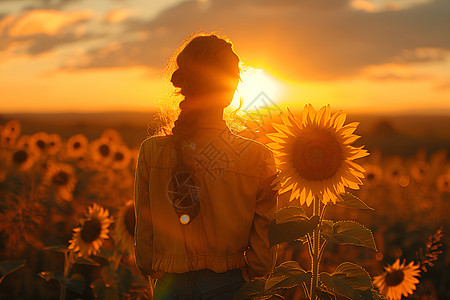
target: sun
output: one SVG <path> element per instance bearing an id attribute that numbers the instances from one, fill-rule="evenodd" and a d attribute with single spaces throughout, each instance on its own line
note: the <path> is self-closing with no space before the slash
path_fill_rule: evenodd
<path id="1" fill-rule="evenodd" d="M 276 103 L 280 96 L 282 88 L 282 83 L 273 76 L 269 74 L 263 69 L 248 68 L 241 73 L 241 81 L 238 85 L 237 90 L 232 101 L 231 106 L 235 107 L 239 107 L 241 99 L 242 98 L 243 102 L 242 107 L 244 110 L 265 107 L 267 104 L 267 98 L 269 98 L 271 102 Z M 265 93 L 263 98 L 260 93 Z"/>

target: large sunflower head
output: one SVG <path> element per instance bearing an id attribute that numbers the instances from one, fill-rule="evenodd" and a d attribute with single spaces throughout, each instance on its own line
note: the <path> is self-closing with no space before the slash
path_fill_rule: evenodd
<path id="1" fill-rule="evenodd" d="M 275 142 L 267 144 L 274 152 L 279 172 L 280 188 L 279 193 L 291 191 L 290 201 L 299 198 L 301 204 L 306 203 L 309 207 L 315 195 L 324 203 L 331 201 L 335 203 L 345 191 L 345 186 L 357 190 L 362 183 L 364 169 L 352 160 L 366 156 L 369 152 L 361 147 L 355 147 L 350 145 L 360 137 L 353 134 L 359 123 L 355 122 L 345 125 L 346 114 L 342 111 L 332 114 L 329 106 L 322 107 L 317 113 L 310 104 L 305 106 L 301 121 L 297 120 L 291 112 L 287 115 L 282 115 L 284 124 L 271 124 L 279 132 L 267 134 Z"/>
<path id="2" fill-rule="evenodd" d="M 134 255 L 134 239 L 135 219 L 135 215 L 134 202 L 131 200 L 121 207 L 118 213 L 115 225 L 114 236 L 116 243 L 118 247 L 121 251 L 130 255 Z"/>
<path id="3" fill-rule="evenodd" d="M 411 294 L 416 288 L 416 284 L 420 282 L 416 277 L 420 276 L 419 265 L 414 265 L 414 261 L 405 266 L 405 262 L 400 264 L 400 260 L 398 258 L 393 265 L 389 265 L 385 268 L 385 272 L 381 275 L 374 277 L 373 281 L 375 286 L 379 288 L 381 294 L 385 295 L 388 299 L 393 300 L 401 300 L 402 295 L 406 297 Z"/>
<path id="4" fill-rule="evenodd" d="M 108 238 L 109 227 L 113 220 L 109 216 L 109 211 L 96 204 L 89 207 L 86 215 L 79 220 L 80 226 L 74 229 L 73 237 L 70 241 L 69 249 L 78 252 L 78 256 L 85 257 L 96 254 L 99 250 L 104 240 Z"/>

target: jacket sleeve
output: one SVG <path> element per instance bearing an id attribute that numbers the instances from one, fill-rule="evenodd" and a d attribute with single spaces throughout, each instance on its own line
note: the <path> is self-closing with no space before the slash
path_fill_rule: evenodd
<path id="1" fill-rule="evenodd" d="M 268 237 L 268 228 L 274 217 L 277 207 L 277 202 L 276 191 L 272 189 L 272 183 L 276 176 L 276 168 L 272 152 L 266 148 L 264 163 L 261 174 L 257 197 L 255 212 L 249 240 L 249 247 L 246 253 L 246 258 L 247 266 L 243 271 L 243 275 L 246 281 L 252 280 L 256 277 L 264 276 L 270 272 L 276 263 L 276 258 L 277 246 L 270 248 Z"/>
<path id="2" fill-rule="evenodd" d="M 153 237 L 153 229 L 149 193 L 149 176 L 148 167 L 146 163 L 145 157 L 144 142 L 140 147 L 135 177 L 135 214 L 136 218 L 135 233 L 135 248 L 136 264 L 141 273 L 145 276 L 155 277 L 155 272 L 151 269 L 152 265 Z"/>

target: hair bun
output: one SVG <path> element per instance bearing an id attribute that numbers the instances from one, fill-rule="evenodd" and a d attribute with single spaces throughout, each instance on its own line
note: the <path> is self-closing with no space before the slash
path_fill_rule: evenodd
<path id="1" fill-rule="evenodd" d="M 178 70 L 175 70 L 171 77 L 171 81 L 174 86 L 178 88 L 181 88 L 183 84 L 183 79 L 184 75 L 182 70 L 180 69 L 176 69 Z"/>

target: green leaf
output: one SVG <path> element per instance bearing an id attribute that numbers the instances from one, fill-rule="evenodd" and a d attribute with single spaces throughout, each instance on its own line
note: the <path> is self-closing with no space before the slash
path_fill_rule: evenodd
<path id="1" fill-rule="evenodd" d="M 316 293 L 319 299 L 326 300 L 331 300 L 333 299 L 331 295 L 332 294 L 327 293 L 325 290 L 317 289 L 316 288 Z"/>
<path id="2" fill-rule="evenodd" d="M 349 285 L 355 289 L 365 290 L 373 288 L 372 280 L 369 274 L 365 269 L 358 265 L 350 262 L 344 262 L 337 267 L 335 271 L 332 275 L 334 277 L 338 277 L 346 281 Z"/>
<path id="3" fill-rule="evenodd" d="M 344 207 L 357 209 L 370 210 L 374 210 L 374 209 L 370 207 L 364 202 L 356 196 L 348 192 L 344 194 L 341 194 L 343 201 L 338 201 L 337 200 L 336 205 Z"/>
<path id="4" fill-rule="evenodd" d="M 377 251 L 374 239 L 371 231 L 359 223 L 354 221 L 340 221 L 333 224 L 333 231 L 331 232 L 325 228 L 321 233 L 324 238 L 328 241 L 338 244 L 351 244 L 371 248 Z"/>
<path id="5" fill-rule="evenodd" d="M 332 235 L 333 233 L 333 226 L 334 222 L 331 220 L 322 220 L 321 229 L 321 233 L 323 234 Z"/>
<path id="6" fill-rule="evenodd" d="M 362 299 L 375 300 L 387 300 L 387 298 L 385 296 L 381 295 L 374 289 L 366 289 L 368 290 L 360 291 L 362 290 L 357 291 L 357 292 Z"/>
<path id="7" fill-rule="evenodd" d="M 237 294 L 234 296 L 233 300 L 255 299 L 267 299 L 271 297 L 271 295 L 264 294 L 264 292 L 265 280 L 261 278 L 257 278 L 247 283 L 242 287 L 242 288 L 238 290 Z"/>
<path id="8" fill-rule="evenodd" d="M 308 219 L 305 212 L 302 207 L 291 206 L 290 207 L 286 207 L 279 210 L 275 213 L 275 220 L 277 224 L 290 221 L 295 221 L 299 220 L 301 221 L 307 219 Z"/>
<path id="9" fill-rule="evenodd" d="M 296 261 L 287 261 L 278 266 L 274 268 L 267 280 L 264 288 L 266 293 L 272 293 L 279 289 L 291 288 L 303 282 L 310 280 L 312 276 L 311 272 L 307 272 L 300 267 Z"/>
<path id="10" fill-rule="evenodd" d="M 69 250 L 66 245 L 52 245 L 54 246 L 49 246 L 44 248 L 44 250 L 59 252 L 63 253 L 68 252 L 69 252 Z"/>
<path id="11" fill-rule="evenodd" d="M 356 291 L 358 290 L 353 289 L 346 281 L 338 277 L 332 276 L 328 273 L 324 272 L 321 272 L 319 276 L 321 282 L 329 289 L 337 293 L 350 299 L 362 299 L 358 293 Z"/>
<path id="12" fill-rule="evenodd" d="M 71 278 L 64 282 L 64 284 L 68 289 L 81 295 L 83 294 L 85 286 L 85 278 L 80 274 L 73 274 L 71 277 Z"/>
<path id="13" fill-rule="evenodd" d="M 21 268 L 25 265 L 26 261 L 27 260 L 6 260 L 0 262 L 0 284 L 6 276 L 7 275 Z"/>
<path id="14" fill-rule="evenodd" d="M 312 232 L 317 226 L 319 221 L 319 216 L 316 215 L 308 219 L 293 221 L 289 221 L 281 223 L 276 223 L 274 219 L 271 224 L 270 223 L 268 232 L 269 240 L 270 247 L 285 242 L 293 241 L 301 238 L 307 234 Z"/>
<path id="15" fill-rule="evenodd" d="M 95 266 L 99 266 L 101 265 L 97 262 L 89 258 L 77 257 L 76 261 L 74 262 L 76 263 L 88 265 Z"/>

